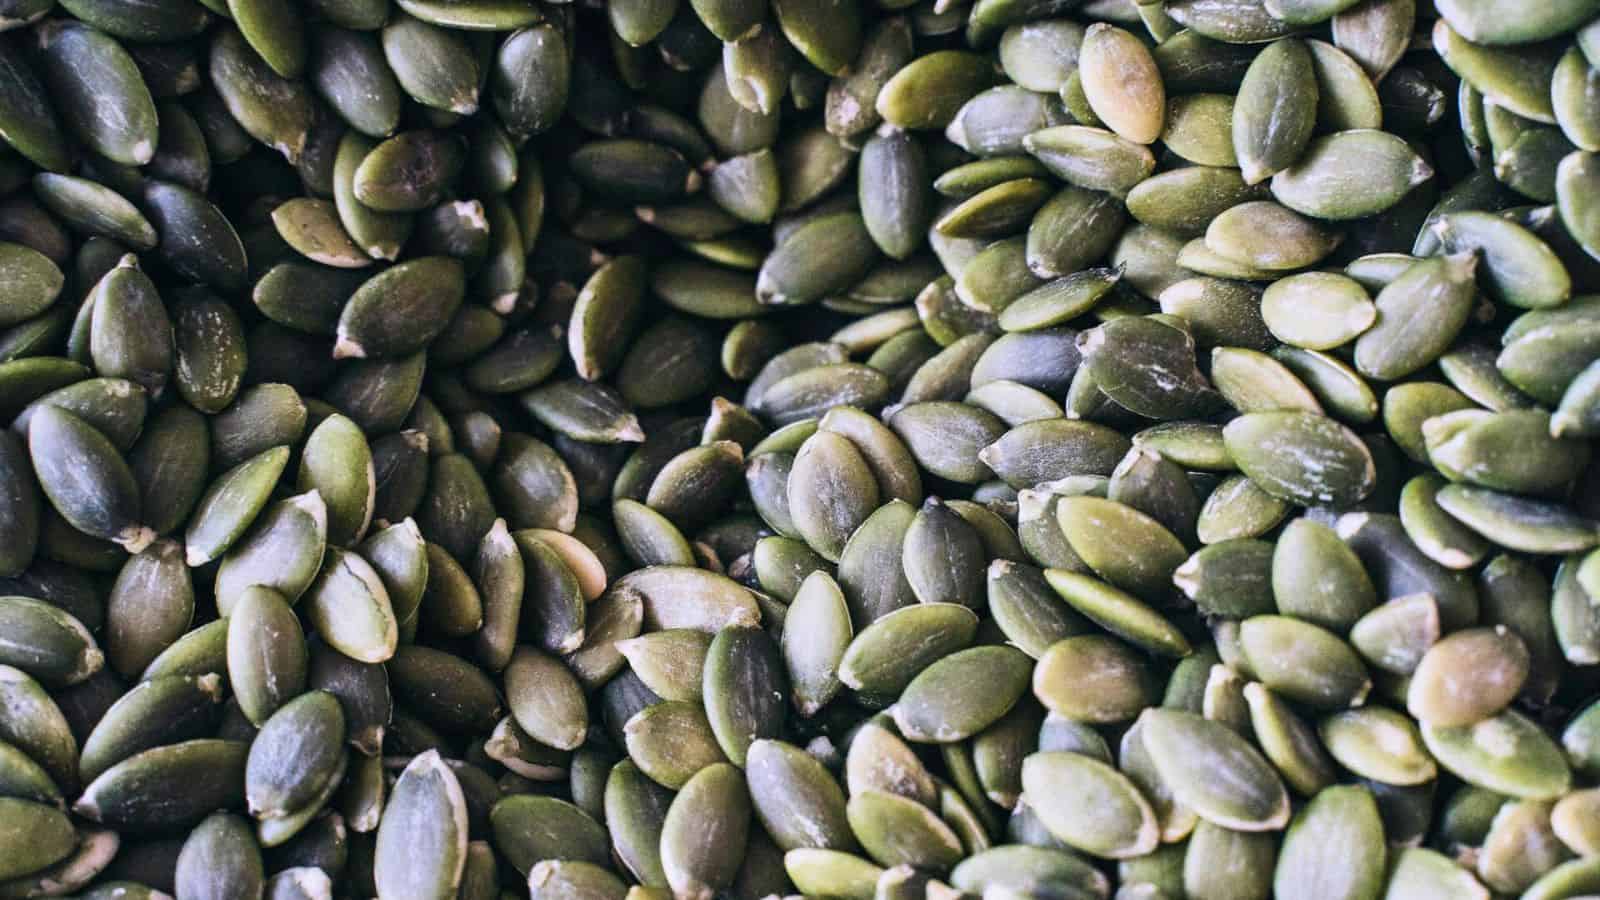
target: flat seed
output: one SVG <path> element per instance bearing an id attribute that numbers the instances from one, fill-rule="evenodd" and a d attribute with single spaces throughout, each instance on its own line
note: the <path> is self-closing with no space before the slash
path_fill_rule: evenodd
<path id="1" fill-rule="evenodd" d="M 1510 111 L 1535 121 L 1554 124 L 1555 119 L 1551 105 L 1549 85 L 1559 58 L 1550 48 L 1535 46 L 1511 48 L 1473 43 L 1454 28 L 1447 19 L 1442 18 L 1434 24 L 1432 35 L 1433 47 L 1447 65 L 1488 99 Z"/>
<path id="2" fill-rule="evenodd" d="M 1447 630 L 1462 627 L 1476 621 L 1478 604 L 1476 592 L 1462 574 L 1443 567 L 1424 554 L 1404 536 L 1404 527 L 1397 516 L 1355 513 L 1343 517 L 1337 522 L 1338 534 L 1356 553 L 1380 594 L 1390 600 L 1418 593 L 1431 594 L 1437 602 L 1443 627 Z"/>
<path id="3" fill-rule="evenodd" d="M 259 820 L 290 816 L 318 797 L 344 766 L 345 719 L 336 698 L 326 692 L 314 691 L 302 695 L 284 706 L 265 722 L 251 746 L 245 769 L 245 795 L 248 808 Z"/>
<path id="4" fill-rule="evenodd" d="M 824 122 L 829 132 L 844 137 L 858 135 L 875 127 L 882 119 L 876 108 L 877 97 L 889 79 L 902 67 L 913 60 L 912 34 L 910 23 L 904 18 L 894 17 L 886 19 L 867 31 L 863 39 L 861 52 L 851 70 L 833 79 L 828 88 L 824 113 Z M 713 28 L 717 21 L 707 17 Z"/>
<path id="5" fill-rule="evenodd" d="M 1349 505 L 1365 497 L 1374 487 L 1376 474 L 1372 457 L 1352 432 L 1325 416 L 1304 412 L 1258 412 L 1239 417 L 1225 428 L 1224 437 L 1231 454 L 1250 479 L 1275 496 L 1305 505 Z"/>
<path id="6" fill-rule="evenodd" d="M 1349 645 L 1323 629 L 1288 617 L 1268 615 L 1253 617 L 1241 623 L 1241 643 L 1252 672 L 1269 687 L 1293 700 L 1322 708 L 1335 708 L 1360 705 L 1372 687 L 1364 666 Z"/>
<path id="7" fill-rule="evenodd" d="M 1192 337 L 1186 332 L 1154 319 L 1136 316 L 1115 319 L 1082 334 L 1079 341 L 1085 368 L 1099 390 L 1116 403 L 1132 412 L 1160 419 L 1183 418 L 1204 412 L 1220 400 L 1198 370 Z"/>
<path id="8" fill-rule="evenodd" d="M 252 586 L 237 594 L 228 619 L 227 654 L 229 680 L 243 712 L 256 726 L 264 723 L 273 712 L 305 688 L 307 657 L 301 627 L 282 595 L 268 588 Z"/>
<path id="9" fill-rule="evenodd" d="M 750 745 L 746 771 L 755 815 L 781 848 L 787 851 L 806 847 L 847 851 L 856 846 L 846 811 L 846 799 L 838 784 L 821 764 L 799 748 L 776 740 L 762 739 Z"/>
<path id="10" fill-rule="evenodd" d="M 443 257 L 427 257 L 403 263 L 380 273 L 362 284 L 350 298 L 340 315 L 334 353 L 336 357 L 375 358 L 401 356 L 421 349 L 442 331 L 460 304 L 465 288 L 461 266 L 454 260 Z"/>
<path id="11" fill-rule="evenodd" d="M 1408 482 L 1401 495 L 1399 511 L 1408 535 L 1415 544 L 1437 562 L 1451 568 L 1468 568 L 1480 561 L 1489 552 L 1489 544 L 1469 527 L 1465 527 L 1439 505 L 1437 494 L 1447 484 L 1441 477 L 1425 475 Z"/>
<path id="12" fill-rule="evenodd" d="M 1282 522 L 1291 508 L 1288 502 L 1268 493 L 1247 476 L 1235 474 L 1224 478 L 1206 498 L 1199 512 L 1195 525 L 1195 532 L 1201 543 L 1212 544 L 1234 539 L 1256 537 L 1263 535 Z"/>
<path id="13" fill-rule="evenodd" d="M 652 780 L 673 790 L 681 789 L 695 773 L 707 766 L 726 761 L 703 711 L 697 704 L 666 700 L 647 708 L 628 720 L 624 730 L 629 755 Z"/>
<path id="14" fill-rule="evenodd" d="M 1432 169 L 1400 139 L 1383 132 L 1367 130 L 1345 131 L 1313 142 L 1292 166 L 1275 174 L 1272 179 L 1273 194 L 1281 202 L 1298 212 L 1324 219 L 1342 220 L 1377 214 L 1391 207 L 1415 187 L 1432 177 Z M 1354 203 L 1358 184 L 1361 200 Z"/>
<path id="15" fill-rule="evenodd" d="M 1578 552 L 1587 549 L 1600 539 L 1593 522 L 1558 504 L 1524 498 L 1464 485 L 1451 485 L 1441 489 L 1438 500 L 1445 511 L 1471 528 L 1507 548 L 1538 553 Z"/>
<path id="16" fill-rule="evenodd" d="M 1247 183 L 1256 184 L 1291 166 L 1305 151 L 1316 121 L 1319 92 L 1311 55 L 1304 42 L 1290 39 L 1271 43 L 1252 63 L 1241 84 L 1233 111 L 1233 146 Z"/>
<path id="17" fill-rule="evenodd" d="M 1078 635 L 1053 643 L 1040 657 L 1033 674 L 1033 693 L 1051 712 L 1082 722 L 1109 723 L 1129 721 L 1155 701 L 1155 682 L 1144 661 L 1127 646 L 1111 638 L 1098 635 Z"/>
<path id="18" fill-rule="evenodd" d="M 789 876 L 802 891 L 857 900 L 864 900 L 875 895 L 877 881 L 884 870 L 870 861 L 845 852 L 811 848 L 797 848 L 784 854 L 784 867 Z"/>
<path id="19" fill-rule="evenodd" d="M 1086 31 L 1079 54 L 1079 71 L 1082 75 L 1085 95 L 1096 114 L 1114 131 L 1131 141 L 1142 144 L 1152 143 L 1160 136 L 1166 115 L 1166 96 L 1159 71 L 1147 48 L 1129 32 L 1098 22 Z"/>
<path id="20" fill-rule="evenodd" d="M 1360 618 L 1351 628 L 1349 638 L 1359 654 L 1376 668 L 1399 675 L 1412 675 L 1427 652 L 1440 638 L 1439 606 L 1430 594 L 1417 594 L 1395 599 L 1379 606 Z"/>
<path id="21" fill-rule="evenodd" d="M 256 584 L 277 591 L 287 600 L 298 599 L 310 584 L 320 569 L 327 543 L 327 509 L 319 494 L 313 490 L 279 502 L 257 516 L 250 531 L 231 547 L 218 567 L 215 592 L 219 598 L 219 611 L 230 616 L 235 595 Z"/>
<path id="22" fill-rule="evenodd" d="M 1076 553 L 1098 574 L 1114 585 L 1143 597 L 1158 598 L 1167 588 L 1185 553 L 1181 542 L 1156 520 L 1127 505 L 1094 497 L 1071 497 L 1062 499 L 1057 509 L 1058 520 L 1064 534 Z"/>
<path id="23" fill-rule="evenodd" d="M 1550 418 L 1540 410 L 1516 409 L 1498 413 L 1466 411 L 1447 414 L 1424 423 L 1424 439 L 1433 438 L 1428 443 L 1429 460 L 1442 472 L 1463 481 L 1496 490 L 1546 493 L 1559 490 L 1583 463 L 1584 456 L 1581 444 L 1567 439 L 1551 438 Z M 1505 453 L 1514 448 L 1518 456 L 1493 461 L 1485 455 Z"/>
<path id="24" fill-rule="evenodd" d="M 150 93 L 131 56 L 110 36 L 73 20 L 64 19 L 48 22 L 38 28 L 39 66 L 56 105 L 65 111 L 62 123 L 92 150 L 120 164 L 138 166 L 147 163 L 156 151 L 157 115 Z M 104 117 L 94 112 L 100 103 L 108 103 L 121 112 L 117 117 Z"/>
<path id="25" fill-rule="evenodd" d="M 1140 719 L 1143 743 L 1161 776 L 1179 801 L 1213 823 L 1237 830 L 1266 831 L 1281 829 L 1288 819 L 1288 795 L 1276 773 L 1249 743 L 1225 726 L 1188 713 L 1155 708 L 1143 714 Z M 1231 776 L 1224 781 L 1215 780 L 1213 773 L 1227 771 Z"/>
<path id="26" fill-rule="evenodd" d="M 1024 653 L 1008 647 L 979 647 L 956 652 L 934 663 L 913 677 L 893 709 L 896 724 L 907 738 L 923 742 L 946 743 L 969 737 L 996 721 L 1008 711 L 1026 689 L 1032 662 Z"/>
<path id="27" fill-rule="evenodd" d="M 960 859 L 961 845 L 955 833 L 934 813 L 915 801 L 880 791 L 865 791 L 852 796 L 848 809 L 850 827 L 861 839 L 868 854 L 880 864 L 909 865 L 936 871 L 947 870 Z"/>
<path id="28" fill-rule="evenodd" d="M 1023 763 L 1024 797 L 1046 825 L 1052 835 L 1076 849 L 1101 857 L 1122 858 L 1139 856 L 1154 850 L 1158 840 L 1156 820 L 1151 807 L 1131 781 L 1112 767 L 1088 757 L 1070 753 L 1046 752 L 1030 755 Z M 1083 816 L 1085 810 L 1092 811 L 1092 815 Z"/>
<path id="29" fill-rule="evenodd" d="M 763 262 L 757 281 L 757 296 L 762 302 L 783 305 L 803 304 L 848 287 L 866 273 L 876 259 L 870 232 L 860 214 L 838 213 L 809 222 L 792 234 Z"/>
<path id="30" fill-rule="evenodd" d="M 373 877 L 379 896 L 454 897 L 461 880 L 467 856 L 467 812 L 461 784 L 435 751 L 417 755 L 397 779 L 377 831 Z"/>
<path id="31" fill-rule="evenodd" d="M 1529 671 L 1529 654 L 1523 641 L 1508 629 L 1499 627 L 1471 629 L 1451 634 L 1429 649 L 1418 664 L 1407 692 L 1407 709 L 1422 722 L 1443 727 L 1464 727 L 1489 718 L 1499 712 L 1521 689 Z"/>
<path id="32" fill-rule="evenodd" d="M 1126 219 L 1126 214 L 1121 204 L 1111 195 L 1068 185 L 1043 205 L 1029 224 L 1026 245 L 1027 269 L 1039 279 L 1058 278 L 1084 269 L 1104 255 L 1110 248 Z M 1000 302 L 974 304 L 1000 310 L 1015 299 L 1015 294 Z"/>
<path id="33" fill-rule="evenodd" d="M 1415 785 L 1432 780 L 1437 774 L 1436 764 L 1423 748 L 1415 723 L 1403 714 L 1377 705 L 1333 714 L 1319 722 L 1319 733 L 1327 750 L 1340 765 L 1361 776 L 1388 784 Z"/>
<path id="34" fill-rule="evenodd" d="M 1360 786 L 1347 785 L 1324 788 L 1296 816 L 1285 835 L 1274 873 L 1274 890 L 1279 893 L 1295 890 L 1295 885 L 1314 883 L 1325 885 L 1331 897 L 1360 897 L 1377 895 L 1382 884 L 1384 872 L 1383 824 L 1372 795 Z"/>
<path id="35" fill-rule="evenodd" d="M 744 777 L 737 768 L 727 763 L 718 763 L 701 770 L 683 788 L 673 800 L 664 820 L 662 832 L 662 864 L 668 882 L 680 896 L 703 896 L 732 882 L 742 857 L 751 814 L 751 804 Z"/>
<path id="36" fill-rule="evenodd" d="M 1335 780 L 1335 768 L 1312 727 L 1305 723 L 1289 705 L 1259 682 L 1253 682 L 1243 687 L 1243 695 L 1249 709 L 1251 726 L 1261 750 L 1291 788 L 1303 795 L 1314 795 Z"/>
<path id="37" fill-rule="evenodd" d="M 901 68 L 885 83 L 877 95 L 876 109 L 886 122 L 905 129 L 941 129 L 947 126 L 962 104 L 989 85 L 990 73 L 987 61 L 977 55 L 963 51 L 948 50 L 934 52 L 920 57 Z"/>
<path id="38" fill-rule="evenodd" d="M 1562 34 L 1581 24 L 1593 10 L 1590 4 L 1576 0 L 1554 3 L 1549 8 L 1537 10 L 1535 15 L 1522 17 L 1508 15 L 1514 7 L 1495 0 L 1448 0 L 1439 7 L 1441 16 L 1470 40 L 1488 45 L 1529 43 Z"/>
<path id="39" fill-rule="evenodd" d="M 1318 83 L 1317 127 L 1319 131 L 1341 131 L 1378 128 L 1383 122 L 1385 99 L 1394 104 L 1394 99 L 1385 97 L 1385 92 L 1396 92 L 1404 77 L 1396 79 L 1395 85 L 1385 84 L 1384 93 L 1380 91 L 1359 62 L 1341 48 L 1315 39 L 1307 41 Z M 1412 100 L 1421 108 L 1415 115 L 1424 121 L 1435 120 L 1438 116 L 1438 90 L 1426 82 L 1418 85 L 1417 96 Z"/>
<path id="40" fill-rule="evenodd" d="M 660 832 L 673 795 L 646 778 L 633 763 L 624 760 L 613 767 L 606 781 L 604 800 L 606 819 L 611 828 L 614 847 L 624 866 L 644 884 L 665 887 L 666 881 L 659 856 Z"/>
<path id="41" fill-rule="evenodd" d="M 1564 794 L 1570 785 L 1571 772 L 1558 747 L 1533 722 L 1510 710 L 1469 725 L 1449 727 L 1424 724 L 1422 734 L 1429 751 L 1444 769 L 1472 784 L 1507 795 L 1529 799 L 1547 799 Z"/>
<path id="42" fill-rule="evenodd" d="M 1243 618 L 1276 610 L 1271 581 L 1275 547 L 1265 542 L 1246 538 L 1235 538 L 1214 543 L 1194 554 L 1174 572 L 1173 582 L 1207 615 Z"/>
<path id="43" fill-rule="evenodd" d="M 977 619 L 970 609 L 956 604 L 919 604 L 889 613 L 861 628 L 846 650 L 839 667 L 840 681 L 865 696 L 882 698 L 885 703 L 892 701 L 930 664 L 970 644 L 977 626 Z"/>
<path id="44" fill-rule="evenodd" d="M 1087 575 L 1055 569 L 1046 569 L 1045 579 L 1070 606 L 1107 630 L 1147 652 L 1170 657 L 1183 657 L 1192 651 L 1186 638 L 1163 616 L 1154 609 L 1113 586 Z"/>
<path id="45" fill-rule="evenodd" d="M 1339 236 L 1289 208 L 1269 201 L 1254 201 L 1233 206 L 1216 217 L 1206 229 L 1205 244 L 1209 250 L 1227 259 L 1262 270 L 1273 272 L 1309 266 L 1325 258 L 1339 244 Z"/>
<path id="46" fill-rule="evenodd" d="M 242 802 L 247 747 L 243 742 L 205 739 L 181 742 L 144 751 L 114 765 L 85 788 L 73 808 L 78 814 L 121 830 L 158 827 L 161 822 L 195 824 L 215 809 L 236 806 Z"/>
<path id="47" fill-rule="evenodd" d="M 838 672 L 853 635 L 851 620 L 843 592 L 826 572 L 816 571 L 805 577 L 787 613 L 781 649 L 793 690 L 796 709 L 803 716 L 813 715 L 831 700 L 842 685 Z"/>

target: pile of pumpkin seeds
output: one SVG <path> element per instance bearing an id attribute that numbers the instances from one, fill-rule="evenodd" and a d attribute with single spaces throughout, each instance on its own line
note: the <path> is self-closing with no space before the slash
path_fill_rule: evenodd
<path id="1" fill-rule="evenodd" d="M 0 0 L 0 774 L 0 898 L 734 900 L 798 896 L 860 900 L 1407 900 L 1600 895 L 1600 431 L 1600 0 Z"/>

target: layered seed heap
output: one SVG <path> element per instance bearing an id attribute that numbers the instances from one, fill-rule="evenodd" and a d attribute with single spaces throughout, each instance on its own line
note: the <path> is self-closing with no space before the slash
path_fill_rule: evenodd
<path id="1" fill-rule="evenodd" d="M 1563 900 L 1600 891 L 1600 433 L 1600 0 L 212 0 L 0 0 L 0 761 L 0 896 L 204 900 L 762 900 L 1265 900 Z"/>

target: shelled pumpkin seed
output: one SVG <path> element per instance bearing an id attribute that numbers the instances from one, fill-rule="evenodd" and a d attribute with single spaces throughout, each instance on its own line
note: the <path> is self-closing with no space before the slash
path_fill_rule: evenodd
<path id="1" fill-rule="evenodd" d="M 228 0 L 0 0 L 0 896 L 700 900 L 715 898 L 1574 898 L 1600 893 L 1600 467 L 1600 0 L 773 0 Z"/>

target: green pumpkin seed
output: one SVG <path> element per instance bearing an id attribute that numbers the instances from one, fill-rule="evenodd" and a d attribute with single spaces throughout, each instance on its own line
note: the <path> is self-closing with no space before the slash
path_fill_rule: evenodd
<path id="1" fill-rule="evenodd" d="M 1325 885 L 1330 896 L 1355 897 L 1376 895 L 1382 886 L 1386 848 L 1383 843 L 1383 824 L 1371 793 L 1358 785 L 1341 785 L 1324 788 L 1296 815 L 1286 832 L 1274 872 L 1274 890 L 1278 893 L 1295 890 L 1297 885 L 1312 883 Z"/>
<path id="2" fill-rule="evenodd" d="M 883 84 L 877 95 L 876 110 L 887 123 L 906 129 L 943 129 L 952 120 L 961 105 L 988 85 L 991 77 L 987 61 L 975 54 L 963 51 L 947 50 L 926 54 L 903 66 Z"/>
<path id="3" fill-rule="evenodd" d="M 1317 626 L 1284 616 L 1254 616 L 1241 623 L 1240 642 L 1252 672 L 1267 686 L 1293 700 L 1322 708 L 1360 705 L 1372 686 L 1364 666 L 1348 644 Z"/>
<path id="4" fill-rule="evenodd" d="M 1230 454 L 1252 481 L 1274 496 L 1306 505 L 1349 505 L 1365 497 L 1375 486 L 1376 473 L 1372 456 L 1352 432 L 1331 419 L 1314 413 L 1281 411 L 1249 413 L 1231 422 L 1223 431 Z M 1302 465 L 1301 460 L 1317 460 L 1316 466 Z"/>
<path id="5" fill-rule="evenodd" d="M 1154 849 L 1158 839 L 1156 819 L 1150 806 L 1133 783 L 1112 767 L 1091 758 L 1072 753 L 1047 752 L 1030 755 L 1023 763 L 1024 797 L 1052 835 L 1076 849 L 1099 856 L 1118 859 L 1143 855 Z M 1092 815 L 1084 816 L 1083 811 L 1092 811 Z"/>
<path id="6" fill-rule="evenodd" d="M 1293 39 L 1273 42 L 1252 62 L 1241 83 L 1232 116 L 1234 149 L 1247 184 L 1257 184 L 1294 164 L 1306 149 L 1316 120 L 1319 92 L 1311 54 L 1304 43 Z"/>
<path id="7" fill-rule="evenodd" d="M 1192 650 L 1187 639 L 1160 613 L 1117 588 L 1086 575 L 1055 569 L 1047 569 L 1044 576 L 1054 590 L 1073 608 L 1119 637 L 1150 653 L 1174 657 L 1186 656 Z"/>
<path id="8" fill-rule="evenodd" d="M 430 751 L 414 757 L 397 779 L 377 830 L 373 878 L 380 894 L 401 891 L 431 898 L 454 897 L 461 880 L 467 856 L 468 823 L 466 803 L 460 782 L 436 752 Z"/>
<path id="9" fill-rule="evenodd" d="M 1428 750 L 1446 770 L 1472 784 L 1510 796 L 1528 799 L 1547 799 L 1564 793 L 1569 787 L 1571 774 L 1564 757 L 1554 743 L 1530 721 L 1514 711 L 1507 711 L 1466 726 L 1435 726 L 1424 723 L 1422 731 Z"/>

